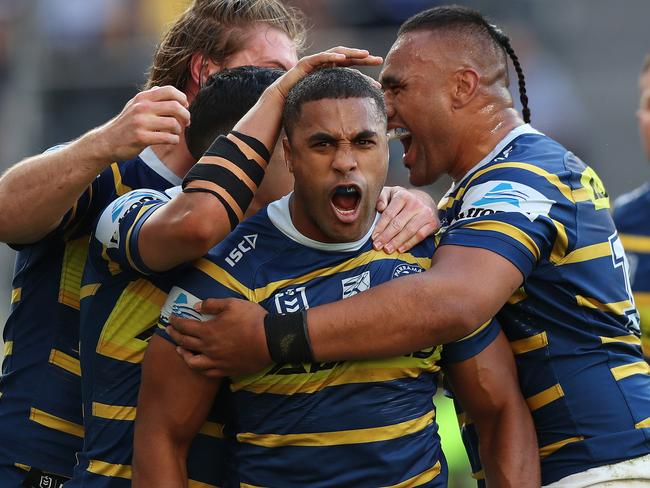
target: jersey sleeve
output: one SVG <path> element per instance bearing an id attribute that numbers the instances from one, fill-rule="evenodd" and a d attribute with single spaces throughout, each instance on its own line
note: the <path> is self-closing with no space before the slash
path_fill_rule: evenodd
<path id="1" fill-rule="evenodd" d="M 174 343 L 173 339 L 168 335 L 165 329 L 170 323 L 170 317 L 174 316 L 201 321 L 206 321 L 212 319 L 213 315 L 202 313 L 194 309 L 195 305 L 207 298 L 233 298 L 246 299 L 243 295 L 229 287 L 228 283 L 222 283 L 208 273 L 217 266 L 208 256 L 193 263 L 192 267 L 184 270 L 180 278 L 170 291 L 161 311 L 157 326 L 156 334 L 160 335 L 167 340 Z"/>
<path id="2" fill-rule="evenodd" d="M 441 365 L 457 363 L 467 360 L 479 354 L 495 340 L 501 330 L 501 328 L 497 320 L 493 318 L 484 324 L 471 334 L 457 341 L 443 345 L 441 356 Z"/>
<path id="3" fill-rule="evenodd" d="M 454 245 L 486 249 L 502 256 L 518 268 L 526 278 L 540 259 L 548 259 L 558 237 L 558 230 L 561 226 L 560 221 L 570 218 L 571 207 L 570 203 L 571 189 L 560 182 L 554 174 L 542 175 L 520 169 L 491 171 L 470 182 L 461 196 L 461 207 L 456 219 L 443 234 L 439 245 Z"/>
<path id="4" fill-rule="evenodd" d="M 145 275 L 155 274 L 152 270 L 147 267 L 139 253 L 138 244 L 139 233 L 146 220 L 159 208 L 170 201 L 173 196 L 180 191 L 176 187 L 164 193 L 149 189 L 140 189 L 129 192 L 115 200 L 104 209 L 99 218 L 95 230 L 94 237 L 103 247 L 109 259 L 117 264 L 123 269 L 129 269 Z"/>

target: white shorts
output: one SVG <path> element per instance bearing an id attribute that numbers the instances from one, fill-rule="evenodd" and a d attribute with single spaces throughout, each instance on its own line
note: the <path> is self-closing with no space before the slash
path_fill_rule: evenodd
<path id="1" fill-rule="evenodd" d="M 613 464 L 602 466 L 568 476 L 556 482 L 544 486 L 548 488 L 619 488 L 650 488 L 650 455 L 647 455 Z"/>

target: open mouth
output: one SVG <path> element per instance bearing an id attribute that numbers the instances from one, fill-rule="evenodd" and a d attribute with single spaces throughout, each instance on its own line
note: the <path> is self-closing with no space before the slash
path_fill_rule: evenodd
<path id="1" fill-rule="evenodd" d="M 340 185 L 335 188 L 331 198 L 331 204 L 340 220 L 348 222 L 353 220 L 356 216 L 362 196 L 360 188 L 355 185 Z"/>

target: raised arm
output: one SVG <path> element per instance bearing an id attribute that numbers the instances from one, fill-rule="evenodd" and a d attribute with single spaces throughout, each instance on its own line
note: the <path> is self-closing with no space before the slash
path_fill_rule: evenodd
<path id="1" fill-rule="evenodd" d="M 461 362 L 451 363 L 444 368 L 444 372 L 452 387 L 455 396 L 465 412 L 466 418 L 473 420 L 479 438 L 479 450 L 487 487 L 512 488 L 540 487 L 540 463 L 536 436 L 531 415 L 519 387 L 513 355 L 505 336 L 501 332 L 496 340 L 476 356 Z"/>
<path id="2" fill-rule="evenodd" d="M 103 125 L 90 131 L 64 147 L 25 159 L 6 171 L 0 178 L 0 206 L 3 210 L 0 214 L 0 241 L 15 244 L 27 244 L 37 241 L 57 226 L 63 217 L 100 172 L 113 162 L 131 159 L 149 145 L 178 143 L 180 133 L 189 122 L 186 95 L 173 87 L 154 87 L 138 94 L 126 104 L 121 113 Z"/>
<path id="3" fill-rule="evenodd" d="M 235 126 L 232 133 L 225 138 L 219 138 L 186 176 L 183 187 L 184 191 L 169 203 L 161 206 L 149 216 L 139 232 L 138 243 L 139 253 L 146 267 L 155 271 L 165 271 L 177 265 L 198 258 L 223 239 L 242 218 L 261 182 L 270 155 L 273 151 L 280 133 L 282 114 L 287 93 L 299 79 L 321 66 L 332 63 L 343 65 L 381 63 L 381 58 L 370 56 L 367 51 L 340 47 L 334 50 L 305 57 L 294 67 L 265 90 L 257 103 Z"/>
<path id="4" fill-rule="evenodd" d="M 176 488 L 188 485 L 187 454 L 191 443 L 205 421 L 207 417 L 220 384 L 219 380 L 209 379 L 190 370 L 175 351 L 175 345 L 155 334 L 147 350 L 142 370 L 142 381 L 140 389 L 135 427 L 133 469 L 133 488 L 143 487 Z"/>

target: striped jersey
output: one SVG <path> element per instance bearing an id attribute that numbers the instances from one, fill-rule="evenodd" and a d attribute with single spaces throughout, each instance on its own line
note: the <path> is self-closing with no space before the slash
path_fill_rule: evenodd
<path id="1" fill-rule="evenodd" d="M 230 415 L 226 430 L 233 462 L 228 465 L 227 486 L 316 487 L 447 486 L 446 464 L 440 448 L 432 398 L 436 390 L 441 347 L 434 346 L 407 355 L 387 359 L 294 364 L 274 364 L 256 374 L 230 378 L 227 399 Z M 370 237 L 373 227 L 357 242 L 326 244 L 309 239 L 298 232 L 291 221 L 288 195 L 240 224 L 230 236 L 184 273 L 171 291 L 161 315 L 160 327 L 167 325 L 170 314 L 204 319 L 191 306 L 198 301 L 210 297 L 234 297 L 256 302 L 271 313 L 288 313 L 350 297 L 388 280 L 429 269 L 435 245 L 430 238 L 406 253 L 389 255 L 373 249 Z M 478 334 L 450 346 L 452 361 L 472 357 L 494 340 L 499 328 L 493 322 Z M 161 327 L 160 334 L 169 338 Z"/>
<path id="2" fill-rule="evenodd" d="M 646 183 L 637 189 L 620 197 L 615 201 L 613 217 L 629 262 L 630 281 L 635 301 L 641 320 L 642 344 L 646 360 L 650 362 L 650 210 L 650 184 Z"/>
<path id="3" fill-rule="evenodd" d="M 609 199 L 601 181 L 594 171 L 556 142 L 524 124 L 513 130 L 480 162 L 452 187 L 440 203 L 443 229 L 440 245 L 455 245 L 487 249 L 507 259 L 521 271 L 525 281 L 499 313 L 497 317 L 514 350 L 522 390 L 533 415 L 540 449 L 543 483 L 548 484 L 569 475 L 595 467 L 644 455 L 650 451 L 650 370 L 641 353 L 638 316 L 627 277 L 628 263 L 609 211 Z M 478 469 L 478 460 L 474 458 L 474 469 Z"/>
<path id="4" fill-rule="evenodd" d="M 28 466 L 70 477 L 76 462 L 75 453 L 81 449 L 83 436 L 79 355 L 79 291 L 92 223 L 103 208 L 116 197 L 138 187 L 166 188 L 179 183 L 180 179 L 165 166 L 148 147 L 136 159 L 113 164 L 98 176 L 64 218 L 58 228 L 36 243 L 17 247 L 18 251 L 14 275 L 10 314 L 4 327 L 5 356 L 0 381 L 0 466 Z"/>
<path id="5" fill-rule="evenodd" d="M 167 273 L 155 273 L 146 267 L 138 251 L 139 232 L 146 219 L 181 188 L 162 187 L 134 190 L 111 202 L 103 210 L 94 227 L 81 286 L 81 326 L 80 341 L 85 441 L 72 480 L 65 486 L 103 487 L 130 487 L 134 423 L 144 353 L 154 330 L 174 276 L 174 270 Z M 215 486 L 221 484 L 222 464 L 216 462 L 210 453 L 222 450 L 222 419 L 210 417 L 191 447 L 188 460 L 188 473 L 195 486 Z M 250 163 L 249 156 L 268 160 L 269 156 L 263 145 L 255 140 L 249 146 L 247 135 L 236 141 L 221 136 L 206 154 L 210 156 L 213 149 Z"/>

